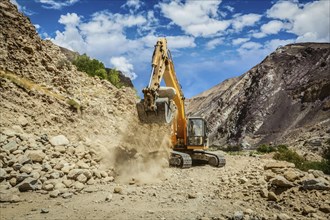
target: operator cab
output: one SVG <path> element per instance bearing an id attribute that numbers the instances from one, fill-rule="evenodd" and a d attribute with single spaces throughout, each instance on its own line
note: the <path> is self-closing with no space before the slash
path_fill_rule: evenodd
<path id="1" fill-rule="evenodd" d="M 199 117 L 190 117 L 192 118 L 188 118 L 188 136 L 187 134 L 188 140 L 188 146 L 207 146 L 208 137 L 207 136 L 207 129 L 206 122 L 203 118 Z"/>

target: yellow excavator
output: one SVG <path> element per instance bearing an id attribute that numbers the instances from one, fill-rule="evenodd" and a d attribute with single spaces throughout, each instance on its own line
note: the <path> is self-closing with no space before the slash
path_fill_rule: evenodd
<path id="1" fill-rule="evenodd" d="M 159 38 L 155 46 L 152 58 L 152 69 L 149 84 L 142 90 L 144 97 L 137 105 L 137 109 L 140 121 L 143 123 L 172 123 L 172 149 L 169 164 L 176 167 L 188 168 L 195 164 L 208 164 L 215 167 L 224 167 L 226 162 L 222 155 L 206 151 L 208 149 L 207 122 L 201 117 L 187 117 L 185 113 L 184 95 L 175 73 L 173 61 L 171 54 L 167 47 L 167 43 L 166 38 Z M 160 86 L 163 78 L 166 86 Z"/>

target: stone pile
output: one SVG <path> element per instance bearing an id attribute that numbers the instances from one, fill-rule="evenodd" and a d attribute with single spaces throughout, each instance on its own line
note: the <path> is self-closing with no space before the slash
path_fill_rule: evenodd
<path id="1" fill-rule="evenodd" d="M 0 183 L 1 193 L 0 202 L 15 202 L 20 200 L 16 193 L 21 192 L 39 190 L 44 193 L 49 193 L 50 197 L 56 197 L 61 196 L 65 198 L 72 196 L 73 193 L 77 193 L 83 190 L 86 185 L 92 185 L 96 183 L 106 183 L 114 181 L 114 174 L 113 170 L 103 171 L 99 169 L 100 165 L 99 163 L 101 159 L 94 150 L 89 149 L 82 143 L 72 143 L 63 135 L 49 137 L 45 134 L 40 136 L 25 133 L 20 126 L 15 125 L 1 131 L 0 140 Z"/>
<path id="2" fill-rule="evenodd" d="M 220 190 L 214 191 L 213 198 L 218 197 L 221 199 L 232 199 L 237 203 L 253 203 L 255 207 L 264 207 L 267 211 L 271 211 L 275 215 L 270 218 L 279 220 L 312 218 L 313 219 L 327 219 L 323 216 L 330 216 L 330 175 L 325 175 L 322 171 L 312 170 L 305 172 L 297 169 L 294 164 L 283 161 L 275 161 L 271 160 L 263 166 L 260 164 L 254 166 L 253 169 L 246 169 L 243 173 L 227 172 L 220 180 Z M 231 215 L 225 216 L 230 219 L 262 219 L 271 217 L 261 214 L 259 210 L 254 210 L 254 214 L 246 210 L 251 208 L 242 206 L 241 209 Z"/>

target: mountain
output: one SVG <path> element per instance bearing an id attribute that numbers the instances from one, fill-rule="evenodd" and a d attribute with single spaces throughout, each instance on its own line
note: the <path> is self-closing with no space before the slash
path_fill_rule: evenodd
<path id="1" fill-rule="evenodd" d="M 241 144 L 246 147 L 264 144 L 277 144 L 284 143 L 296 146 L 303 146 L 312 148 L 316 150 L 330 137 L 330 43 L 298 43 L 281 47 L 266 57 L 263 61 L 241 76 L 227 80 L 187 101 L 187 115 L 203 115 L 209 124 L 211 144 L 221 146 L 236 145 Z"/>

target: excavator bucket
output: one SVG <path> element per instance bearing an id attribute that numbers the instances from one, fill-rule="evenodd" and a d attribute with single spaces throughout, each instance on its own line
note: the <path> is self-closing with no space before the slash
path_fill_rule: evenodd
<path id="1" fill-rule="evenodd" d="M 173 105 L 173 101 L 167 98 L 158 98 L 156 102 L 157 109 L 154 111 L 147 111 L 145 110 L 144 99 L 143 99 L 138 103 L 136 105 L 139 118 L 142 123 L 150 124 L 154 123 L 159 124 L 169 123 L 172 121 L 176 108 L 174 104 Z"/>

